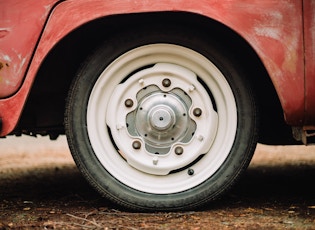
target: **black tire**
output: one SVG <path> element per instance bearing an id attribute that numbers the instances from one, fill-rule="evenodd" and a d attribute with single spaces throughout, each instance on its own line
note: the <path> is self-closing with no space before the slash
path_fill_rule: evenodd
<path id="1" fill-rule="evenodd" d="M 65 122 L 66 133 L 71 152 L 79 169 L 87 180 L 100 194 L 122 206 L 136 210 L 149 211 L 162 211 L 194 209 L 218 198 L 232 186 L 249 164 L 257 143 L 257 115 L 255 103 L 250 86 L 247 82 L 245 73 L 235 60 L 231 60 L 222 46 L 196 31 L 171 26 L 153 27 L 122 32 L 118 35 L 113 35 L 88 58 L 80 70 L 70 89 L 66 107 Z M 186 88 L 185 82 L 190 80 L 188 72 L 179 77 L 173 76 L 182 71 L 181 67 L 190 70 L 199 77 L 191 79 L 191 89 Z M 155 78 L 146 74 L 145 71 L 150 71 L 166 80 L 161 86 L 160 81 L 154 84 Z M 204 68 L 211 69 L 213 64 L 219 73 L 203 75 Z M 159 161 L 165 160 L 172 168 L 163 171 Z M 189 110 L 189 107 L 198 103 L 202 100 L 200 110 Z M 178 118 L 178 114 L 183 110 L 187 110 L 188 118 Z M 155 118 L 155 114 L 160 114 L 166 123 L 160 124 Z M 160 98 L 163 93 L 168 97 L 167 105 L 163 104 Z M 148 107 L 148 112 L 138 112 L 140 104 Z M 181 124 L 177 131 L 170 127 L 171 123 Z M 140 84 L 142 88 L 150 87 L 149 93 L 139 89 L 136 84 Z M 172 90 L 168 92 L 169 84 L 180 82 Z M 171 65 L 158 64 L 157 70 L 152 69 L 156 62 L 167 63 Z M 148 121 L 142 126 L 139 121 L 144 117 Z M 132 100 L 126 101 L 125 95 L 132 94 Z M 136 83 L 137 74 L 145 78 Z M 152 166 L 146 162 L 147 158 L 152 157 Z M 151 103 L 158 103 L 157 108 L 146 105 Z M 152 137 L 144 136 L 142 132 L 149 132 Z M 163 137 L 171 138 L 171 141 L 159 140 Z M 123 55 L 131 60 L 122 62 Z M 207 123 L 207 133 L 200 135 L 205 129 Z M 124 118 L 124 123 L 118 123 L 120 118 Z M 181 87 L 178 94 L 173 90 Z M 137 150 L 142 157 L 136 158 Z M 116 89 L 118 84 L 122 85 L 122 89 Z M 179 103 L 184 105 L 180 108 L 176 108 Z M 194 94 L 194 86 L 199 94 Z M 140 60 L 135 64 L 136 57 Z M 186 132 L 192 132 L 190 137 Z M 127 53 L 132 50 L 135 54 Z M 134 93 L 132 87 L 137 88 Z M 124 126 L 131 121 L 131 125 Z M 175 150 L 175 146 L 182 146 Z M 155 156 L 156 151 L 160 154 Z"/>

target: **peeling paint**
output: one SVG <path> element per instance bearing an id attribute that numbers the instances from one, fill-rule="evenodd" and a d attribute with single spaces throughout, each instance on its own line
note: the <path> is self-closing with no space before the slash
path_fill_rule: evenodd
<path id="1" fill-rule="evenodd" d="M 8 62 L 11 62 L 12 60 L 9 55 L 3 55 L 2 59 Z M 1 57 L 1 56 L 0 55 L 0 57 Z"/>
<path id="2" fill-rule="evenodd" d="M 270 38 L 277 40 L 279 40 L 281 37 L 281 33 L 278 28 L 269 28 L 263 27 L 257 28 L 258 27 L 254 28 L 255 32 L 258 36 L 262 36 Z"/>
<path id="3" fill-rule="evenodd" d="M 0 83 L 0 98 L 5 98 L 17 92 L 22 84 L 26 75 L 26 71 L 31 59 L 45 22 L 53 5 L 59 0 L 18 0 L 0 1 L 0 61 L 3 65 L 1 72 L 2 81 Z"/>
<path id="4" fill-rule="evenodd" d="M 282 65 L 282 69 L 287 71 L 295 75 L 297 66 L 296 65 L 298 57 L 297 51 L 295 49 L 291 49 L 290 50 L 291 46 L 286 53 L 284 61 Z"/>

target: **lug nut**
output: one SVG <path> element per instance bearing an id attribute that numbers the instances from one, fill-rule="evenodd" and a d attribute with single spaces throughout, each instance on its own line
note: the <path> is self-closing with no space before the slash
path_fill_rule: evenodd
<path id="1" fill-rule="evenodd" d="M 137 140 L 138 141 L 134 141 L 132 145 L 133 148 L 136 149 L 136 150 L 141 148 L 141 142 Z"/>
<path id="2" fill-rule="evenodd" d="M 201 135 L 198 135 L 197 139 L 200 141 L 203 141 L 204 139 L 205 138 Z"/>
<path id="3" fill-rule="evenodd" d="M 156 165 L 158 164 L 158 159 L 159 158 L 155 157 L 153 159 L 153 164 Z"/>
<path id="4" fill-rule="evenodd" d="M 171 80 L 167 78 L 165 78 L 164 80 L 163 78 L 162 85 L 165 87 L 169 87 L 171 84 Z"/>
<path id="5" fill-rule="evenodd" d="M 193 92 L 195 90 L 195 86 L 194 85 L 190 85 L 188 88 L 189 92 Z"/>
<path id="6" fill-rule="evenodd" d="M 182 147 L 179 146 L 175 148 L 175 154 L 178 155 L 182 155 L 184 151 Z"/>
<path id="7" fill-rule="evenodd" d="M 199 117 L 201 116 L 202 112 L 203 111 L 199 108 L 195 108 L 193 111 L 194 116 Z"/>
<path id="8" fill-rule="evenodd" d="M 129 108 L 132 107 L 134 103 L 132 99 L 126 99 L 125 102 L 125 106 Z"/>
<path id="9" fill-rule="evenodd" d="M 144 84 L 144 81 L 145 80 L 141 79 L 137 82 L 142 85 Z"/>
<path id="10" fill-rule="evenodd" d="M 192 176 L 194 174 L 194 170 L 192 169 L 188 169 L 187 174 L 188 172 L 188 175 Z"/>

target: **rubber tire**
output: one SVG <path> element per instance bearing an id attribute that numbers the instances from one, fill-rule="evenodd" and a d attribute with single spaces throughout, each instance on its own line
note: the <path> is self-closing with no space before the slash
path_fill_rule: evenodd
<path id="1" fill-rule="evenodd" d="M 79 71 L 70 89 L 66 106 L 65 121 L 66 133 L 70 149 L 77 166 L 89 183 L 103 196 L 120 205 L 129 209 L 145 211 L 159 211 L 190 210 L 204 205 L 211 201 L 216 200 L 232 186 L 247 167 L 252 157 L 257 143 L 258 123 L 257 111 L 250 85 L 247 81 L 245 72 L 219 43 L 209 40 L 209 36 L 204 35 L 198 31 L 176 26 L 153 26 L 149 28 L 139 28 L 113 35 L 88 58 Z M 224 75 L 234 93 L 237 107 L 237 130 L 233 146 L 226 160 L 212 177 L 198 186 L 179 193 L 163 195 L 145 193 L 131 188 L 116 180 L 100 163 L 91 146 L 87 130 L 86 112 L 89 96 L 95 83 L 102 72 L 112 61 L 129 50 L 143 45 L 155 43 L 168 43 L 180 45 L 193 49 L 211 60 Z"/>

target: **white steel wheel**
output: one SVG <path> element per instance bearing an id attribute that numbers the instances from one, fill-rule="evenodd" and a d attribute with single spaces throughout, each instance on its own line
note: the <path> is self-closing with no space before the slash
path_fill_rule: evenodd
<path id="1" fill-rule="evenodd" d="M 117 58 L 104 70 L 95 84 L 89 99 L 87 111 L 87 122 L 88 132 L 93 150 L 103 166 L 118 180 L 130 187 L 144 192 L 161 194 L 176 193 L 192 188 L 208 179 L 221 165 L 227 157 L 234 142 L 237 124 L 236 106 L 234 96 L 222 73 L 208 60 L 199 54 L 189 49 L 179 46 L 167 44 L 154 44 L 140 47 L 132 50 Z M 211 98 L 202 84 L 198 81 L 197 76 L 203 81 L 212 93 L 219 114 L 214 110 Z M 127 80 L 123 80 L 131 73 Z"/>
<path id="2" fill-rule="evenodd" d="M 254 135 L 246 135 L 238 132 L 239 122 L 245 120 L 241 117 L 246 113 L 255 114 L 249 94 L 241 92 L 234 87 L 249 88 L 242 84 L 242 79 L 235 73 L 236 79 L 231 79 L 230 72 L 234 71 L 229 63 L 225 62 L 228 76 L 208 57 L 199 52 L 199 47 L 187 48 L 192 44 L 189 40 L 179 38 L 177 33 L 168 40 L 169 35 L 165 38 L 155 35 L 156 31 L 152 33 L 152 40 L 148 36 L 148 41 L 140 42 L 135 38 L 125 43 L 115 40 L 114 48 L 102 47 L 93 55 L 82 69 L 73 85 L 67 105 L 66 130 L 71 151 L 79 168 L 93 186 L 102 194 L 114 201 L 129 208 L 147 210 L 160 210 L 185 209 L 198 206 L 209 200 L 215 199 L 233 183 L 240 172 L 248 164 L 256 142 L 252 140 Z M 249 141 L 245 153 L 237 148 L 245 141 Z M 253 121 L 246 129 L 254 130 Z M 172 43 L 177 38 L 182 41 L 178 44 Z M 238 104 L 238 98 L 244 101 Z M 241 104 L 245 104 L 244 110 Z"/>

